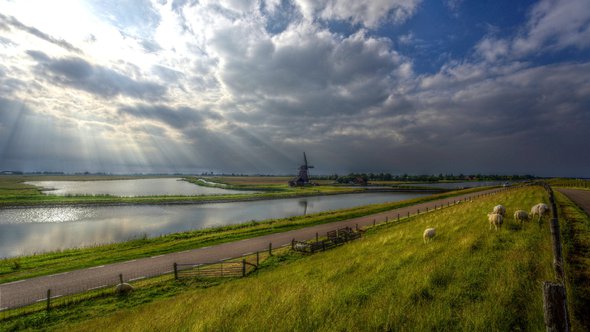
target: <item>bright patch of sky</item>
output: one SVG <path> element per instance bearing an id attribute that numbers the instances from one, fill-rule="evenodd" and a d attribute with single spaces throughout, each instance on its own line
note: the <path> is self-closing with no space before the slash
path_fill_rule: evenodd
<path id="1" fill-rule="evenodd" d="M 321 173 L 360 171 L 386 171 L 396 173 L 532 173 L 540 175 L 588 176 L 590 155 L 580 154 L 590 134 L 590 12 L 587 0 L 494 1 L 348 0 L 225 0 L 43 1 L 0 1 L 0 146 L 0 170 L 104 171 L 109 172 L 184 172 L 293 173 L 304 150 Z"/>

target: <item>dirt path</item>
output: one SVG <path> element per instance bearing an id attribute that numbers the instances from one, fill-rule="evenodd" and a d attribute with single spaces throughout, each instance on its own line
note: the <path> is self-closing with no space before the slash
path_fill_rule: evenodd
<path id="1" fill-rule="evenodd" d="M 292 239 L 301 240 L 314 239 L 317 233 L 323 236 L 329 231 L 344 227 L 361 227 L 383 222 L 387 219 L 391 221 L 409 214 L 414 215 L 419 211 L 423 213 L 429 211 L 461 201 L 495 193 L 506 189 L 492 189 L 419 204 L 362 217 L 273 234 L 207 247 L 106 265 L 17 281 L 4 284 L 0 284 L 0 310 L 9 308 L 13 308 L 45 300 L 47 296 L 47 290 L 51 288 L 51 298 L 84 292 L 93 289 L 117 284 L 121 273 L 126 282 L 172 272 L 174 262 L 179 263 L 208 263 L 238 257 L 258 251 L 263 251 L 268 249 L 270 242 L 274 248 L 290 244 Z"/>
<path id="2" fill-rule="evenodd" d="M 567 196 L 570 199 L 586 212 L 590 217 L 590 191 L 584 190 L 574 189 L 558 188 L 556 190 Z"/>

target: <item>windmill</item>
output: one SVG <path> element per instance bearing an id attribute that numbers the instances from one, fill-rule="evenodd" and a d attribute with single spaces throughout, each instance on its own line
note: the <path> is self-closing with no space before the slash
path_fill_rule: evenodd
<path id="1" fill-rule="evenodd" d="M 303 154 L 304 160 L 304 164 L 300 166 L 299 167 L 299 171 L 298 176 L 289 181 L 289 185 L 293 187 L 294 186 L 304 186 L 308 184 L 310 184 L 309 173 L 309 169 L 315 167 L 308 165 L 308 164 L 305 152 Z"/>

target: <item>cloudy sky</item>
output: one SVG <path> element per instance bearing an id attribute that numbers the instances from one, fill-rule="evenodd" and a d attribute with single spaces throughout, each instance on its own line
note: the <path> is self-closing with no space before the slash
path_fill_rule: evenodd
<path id="1" fill-rule="evenodd" d="M 544 176 L 590 176 L 590 3 L 586 0 L 477 0 L 257 0 L 135 0 L 57 1 L 0 0 L 0 170 L 89 172 L 185 172 L 294 173 L 304 150 L 319 174 L 367 171 L 419 174 L 458 173 L 534 174 Z"/>

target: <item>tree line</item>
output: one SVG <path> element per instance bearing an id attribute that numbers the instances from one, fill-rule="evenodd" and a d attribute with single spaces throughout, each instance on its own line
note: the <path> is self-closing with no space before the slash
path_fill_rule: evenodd
<path id="1" fill-rule="evenodd" d="M 332 180 L 339 183 L 349 183 L 359 179 L 366 181 L 395 181 L 428 182 L 453 181 L 517 181 L 534 179 L 537 177 L 530 175 L 512 175 L 482 174 L 471 174 L 467 175 L 463 174 L 456 175 L 452 174 L 424 175 L 408 175 L 410 174 L 393 175 L 390 173 L 385 173 L 350 173 L 347 175 L 340 175 L 336 174 L 328 175 L 316 175 L 312 176 L 312 179 L 317 180 Z"/>

